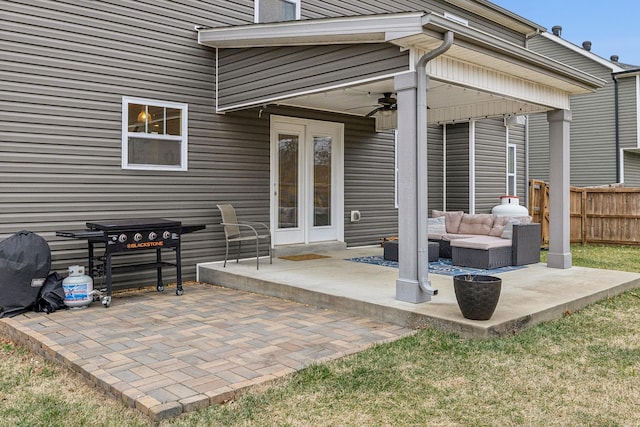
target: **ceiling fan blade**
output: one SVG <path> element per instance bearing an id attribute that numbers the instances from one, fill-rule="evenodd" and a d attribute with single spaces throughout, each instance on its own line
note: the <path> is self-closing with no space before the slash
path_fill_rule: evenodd
<path id="1" fill-rule="evenodd" d="M 365 117 L 370 117 L 377 113 L 377 112 L 382 110 L 383 108 L 384 107 L 381 107 L 377 108 L 368 113 Z"/>

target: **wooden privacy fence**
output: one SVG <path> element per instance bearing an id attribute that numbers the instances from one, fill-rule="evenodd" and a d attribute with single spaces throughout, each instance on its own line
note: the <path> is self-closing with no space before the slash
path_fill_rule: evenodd
<path id="1" fill-rule="evenodd" d="M 584 188 L 570 187 L 570 243 L 592 243 L 640 245 L 640 188 L 608 187 L 590 187 Z M 530 180 L 529 187 L 529 210 L 534 222 L 541 222 L 542 238 L 543 246 L 548 246 L 549 240 L 549 185 L 543 181 L 535 180 Z"/>

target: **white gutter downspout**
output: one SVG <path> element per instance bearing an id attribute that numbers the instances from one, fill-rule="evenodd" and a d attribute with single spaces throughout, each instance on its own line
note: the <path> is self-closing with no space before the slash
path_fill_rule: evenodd
<path id="1" fill-rule="evenodd" d="M 417 147 L 417 220 L 418 266 L 418 277 L 420 289 L 430 295 L 436 295 L 438 291 L 432 287 L 428 279 L 428 226 L 427 165 L 427 100 L 428 78 L 426 71 L 426 64 L 431 60 L 447 51 L 453 43 L 454 35 L 452 31 L 447 31 L 442 44 L 437 48 L 421 57 L 416 63 L 417 81 L 417 119 L 416 123 L 417 133 L 416 143 Z"/>

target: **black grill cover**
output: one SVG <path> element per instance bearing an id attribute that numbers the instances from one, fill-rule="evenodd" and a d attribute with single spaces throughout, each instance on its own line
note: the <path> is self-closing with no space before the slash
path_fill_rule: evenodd
<path id="1" fill-rule="evenodd" d="M 29 231 L 23 230 L 0 242 L 0 317 L 11 317 L 29 310 L 33 307 L 37 299 L 40 288 L 49 274 L 51 263 L 51 251 L 46 241 L 41 237 Z"/>

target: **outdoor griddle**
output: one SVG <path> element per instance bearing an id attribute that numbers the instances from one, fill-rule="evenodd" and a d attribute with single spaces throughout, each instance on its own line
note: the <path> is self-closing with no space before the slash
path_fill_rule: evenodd
<path id="1" fill-rule="evenodd" d="M 89 275 L 93 278 L 104 275 L 106 279 L 106 295 L 102 297 L 102 304 L 106 307 L 110 307 L 112 292 L 112 270 L 125 271 L 132 271 L 147 268 L 155 268 L 157 272 L 157 282 L 156 289 L 161 293 L 164 289 L 162 274 L 162 268 L 168 266 L 176 268 L 176 274 L 177 284 L 176 295 L 181 296 L 183 292 L 181 272 L 181 262 L 180 245 L 181 235 L 204 229 L 206 225 L 182 225 L 180 221 L 157 218 L 139 218 L 133 219 L 98 221 L 91 221 L 86 223 L 86 229 L 78 230 L 56 231 L 57 236 L 84 240 L 88 240 L 88 263 Z M 112 255 L 117 253 L 130 254 L 152 249 L 156 250 L 156 262 L 141 263 L 112 266 Z M 162 249 L 171 249 L 175 251 L 175 263 L 162 261 Z M 104 255 L 99 257 L 95 257 L 95 245 L 104 245 Z"/>

